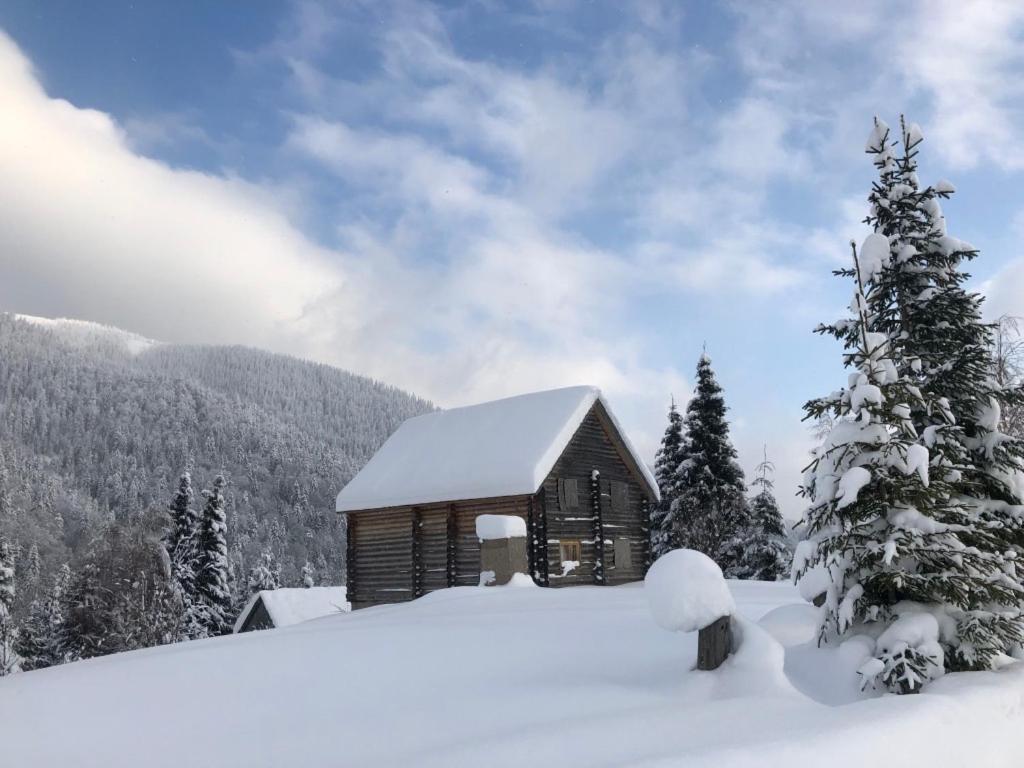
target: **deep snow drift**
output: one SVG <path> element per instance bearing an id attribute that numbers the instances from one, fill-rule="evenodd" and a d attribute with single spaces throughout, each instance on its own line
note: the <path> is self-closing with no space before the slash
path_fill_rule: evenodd
<path id="1" fill-rule="evenodd" d="M 559 589 L 461 588 L 437 592 L 412 603 L 331 616 L 290 627 L 125 654 L 0 679 L 0 749 L 3 765 L 62 766 L 303 766 L 438 766 L 570 766 L 791 766 L 795 765 L 1006 766 L 1018 764 L 1024 745 L 1024 665 L 1014 663 L 996 672 L 947 675 L 916 696 L 865 696 L 857 692 L 855 670 L 863 661 L 855 643 L 824 652 L 801 644 L 812 636 L 815 612 L 786 584 L 729 582 L 736 601 L 740 650 L 715 672 L 693 672 L 697 635 L 668 632 L 654 624 L 641 586 Z"/>

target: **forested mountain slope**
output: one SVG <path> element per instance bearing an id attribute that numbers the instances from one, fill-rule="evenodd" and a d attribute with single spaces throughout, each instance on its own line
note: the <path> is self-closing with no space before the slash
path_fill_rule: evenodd
<path id="1" fill-rule="evenodd" d="M 333 510 L 333 496 L 404 419 L 431 409 L 430 404 L 395 388 L 330 367 L 241 347 L 193 347 L 156 343 L 116 329 L 73 321 L 50 321 L 0 314 L 0 532 L 13 546 L 17 560 L 20 606 L 35 594 L 34 585 L 52 583 L 53 574 L 65 561 L 75 565 L 98 533 L 113 521 L 157 519 L 172 497 L 181 470 L 190 467 L 198 492 L 220 471 L 227 476 L 228 544 L 236 590 L 245 592 L 244 576 L 268 549 L 280 565 L 282 584 L 296 585 L 307 560 L 318 583 L 340 583 L 344 569 L 344 529 Z"/>

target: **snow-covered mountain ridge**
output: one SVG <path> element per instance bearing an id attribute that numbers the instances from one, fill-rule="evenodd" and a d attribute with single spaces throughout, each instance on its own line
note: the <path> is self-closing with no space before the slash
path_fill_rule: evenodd
<path id="1" fill-rule="evenodd" d="M 0 312 L 0 459 L 0 491 L 13 512 L 0 516 L 0 534 L 20 553 L 37 546 L 42 562 L 42 583 L 49 583 L 63 562 L 77 563 L 110 521 L 131 521 L 166 509 L 179 474 L 189 465 L 199 491 L 222 471 L 228 479 L 228 540 L 240 601 L 247 597 L 241 580 L 266 549 L 274 553 L 285 586 L 298 586 L 306 559 L 315 567 L 317 584 L 339 584 L 343 578 L 344 528 L 334 510 L 334 496 L 403 420 L 432 409 L 429 403 L 387 385 L 331 367 L 243 347 L 189 346 L 158 342 L 118 329 L 87 322 L 20 317 Z M 25 587 L 16 592 L 15 616 L 19 621 L 33 593 Z"/>
<path id="2" fill-rule="evenodd" d="M 152 348 L 160 343 L 135 333 L 116 327 L 93 322 L 68 318 L 48 318 L 22 314 L 12 314 L 13 318 L 53 331 L 66 341 L 83 346 L 91 346 L 103 344 L 114 344 L 133 354 L 137 354 Z"/>

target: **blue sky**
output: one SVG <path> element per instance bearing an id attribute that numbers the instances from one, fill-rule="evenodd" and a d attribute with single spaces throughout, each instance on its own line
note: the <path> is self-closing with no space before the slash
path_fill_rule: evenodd
<path id="1" fill-rule="evenodd" d="M 735 439 L 748 469 L 758 462 L 763 442 L 779 466 L 779 494 L 791 514 L 800 506 L 789 499 L 809 444 L 800 404 L 843 383 L 837 348 L 810 329 L 843 311 L 850 287 L 830 275 L 858 238 L 873 170 L 862 149 L 875 113 L 895 124 L 901 111 L 923 126 L 922 178 L 954 180 L 959 192 L 945 207 L 951 232 L 983 249 L 975 278 L 995 312 L 1024 312 L 1024 267 L 1016 244 L 1024 227 L 1024 102 L 1021 98 L 1024 10 L 1014 3 L 764 3 L 472 2 L 37 3 L 14 0 L 0 6 L 0 101 L 0 306 L 13 311 L 99 320 L 168 341 L 250 344 L 323 361 L 381 378 L 450 406 L 559 384 L 594 383 L 604 388 L 638 444 L 653 455 L 669 397 L 686 398 L 697 357 L 705 343 L 731 405 Z"/>

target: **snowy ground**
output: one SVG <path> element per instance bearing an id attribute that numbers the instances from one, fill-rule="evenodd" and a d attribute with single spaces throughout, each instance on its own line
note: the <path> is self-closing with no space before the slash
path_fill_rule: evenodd
<path id="1" fill-rule="evenodd" d="M 946 676 L 919 696 L 863 698 L 836 678 L 848 676 L 860 661 L 854 647 L 825 652 L 799 645 L 809 637 L 811 612 L 788 585 L 732 582 L 744 636 L 741 651 L 714 673 L 694 672 L 696 635 L 671 634 L 653 624 L 640 585 L 614 588 L 461 588 L 435 593 L 413 603 L 324 618 L 292 627 L 153 649 L 0 679 L 0 763 L 12 766 L 303 766 L 605 766 L 791 766 L 795 765 L 1018 766 L 1024 750 L 1024 665 L 1013 664 L 997 672 Z"/>

